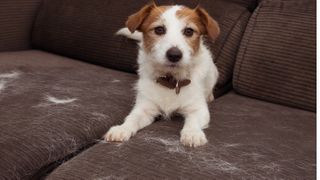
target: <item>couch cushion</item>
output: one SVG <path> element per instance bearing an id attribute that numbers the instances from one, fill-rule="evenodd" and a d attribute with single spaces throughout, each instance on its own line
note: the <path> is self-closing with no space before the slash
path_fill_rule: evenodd
<path id="1" fill-rule="evenodd" d="M 240 94 L 274 102 L 314 111 L 316 106 L 316 27 L 315 0 L 301 1 L 267 0 L 261 3 L 250 20 L 239 51 L 235 68 L 233 83 L 235 90 Z"/>
<path id="2" fill-rule="evenodd" d="M 35 179 L 39 169 L 56 162 L 62 161 L 64 157 L 91 144 L 101 137 L 111 125 L 121 122 L 131 108 L 134 95 L 132 88 L 136 75 L 116 71 L 47 53 L 39 51 L 26 51 L 13 53 L 0 53 L 0 151 L 0 179 Z"/>
<path id="3" fill-rule="evenodd" d="M 314 113 L 261 101 L 230 93 L 216 100 L 211 110 L 212 114 L 211 126 L 205 131 L 210 143 L 200 148 L 190 148 L 182 146 L 179 141 L 179 132 L 182 126 L 181 120 L 177 119 L 170 121 L 159 121 L 139 132 L 127 142 L 121 144 L 111 143 L 99 143 L 58 167 L 47 179 L 58 180 L 63 179 L 74 180 L 83 179 L 87 180 L 102 179 L 220 179 L 315 179 L 315 152 L 316 114 Z"/>
<path id="4" fill-rule="evenodd" d="M 128 16 L 135 12 L 150 0 L 135 1 L 121 0 L 114 1 L 96 0 L 44 0 L 36 21 L 34 28 L 32 40 L 34 47 L 56 53 L 94 63 L 98 63 L 107 67 L 128 72 L 135 72 L 136 66 L 137 47 L 135 42 L 122 37 L 118 37 L 114 35 L 116 31 L 123 27 Z M 200 4 L 207 9 L 212 16 L 217 19 L 221 27 L 221 34 L 214 45 L 210 44 L 213 52 L 216 57 L 216 62 L 220 72 L 219 87 L 223 86 L 231 80 L 234 63 L 240 41 L 250 15 L 250 9 L 255 5 L 255 0 L 246 1 L 240 0 L 218 0 L 214 1 L 204 0 Z M 196 6 L 195 1 L 184 0 L 180 0 L 175 3 L 190 5 L 192 7 Z M 159 0 L 157 4 L 171 4 L 172 0 Z"/>
<path id="5" fill-rule="evenodd" d="M 31 39 L 31 32 L 34 20 L 40 4 L 42 0 L 1 0 L 0 7 L 0 41 L 1 39 L 0 47 L 0 51 L 13 51 L 29 49 L 31 45 L 30 41 Z"/>

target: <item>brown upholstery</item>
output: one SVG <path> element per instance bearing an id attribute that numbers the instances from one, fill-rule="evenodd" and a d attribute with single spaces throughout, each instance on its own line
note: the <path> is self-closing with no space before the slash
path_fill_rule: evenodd
<path id="1" fill-rule="evenodd" d="M 216 43 L 212 45 L 212 51 L 216 58 L 215 61 L 219 71 L 219 80 L 216 88 L 219 89 L 225 86 L 229 83 L 231 83 L 233 72 L 235 61 L 243 34 L 247 24 L 248 19 L 251 15 L 251 13 L 245 9 L 242 9 L 242 12 L 240 11 L 241 14 L 235 14 L 231 13 L 227 15 L 235 17 L 232 17 L 239 20 L 234 24 L 230 23 L 231 20 L 221 21 L 220 26 L 232 27 L 231 31 L 224 37 L 222 35 L 218 38 Z"/>
<path id="2" fill-rule="evenodd" d="M 159 121 L 139 132 L 129 141 L 121 144 L 113 143 L 100 143 L 85 151 L 69 161 L 64 163 L 48 176 L 47 180 L 60 180 L 64 179 L 73 180 L 118 179 L 270 179 L 315 179 L 315 121 L 315 113 L 273 104 L 230 93 L 216 100 L 212 109 L 212 119 L 210 128 L 205 131 L 209 140 L 209 144 L 198 148 L 190 148 L 182 146 L 179 141 L 179 132 L 183 124 L 181 120 L 169 121 Z"/>
<path id="3" fill-rule="evenodd" d="M 114 35 L 116 31 L 123 27 L 127 17 L 138 10 L 150 0 L 137 1 L 119 0 L 115 1 L 93 0 L 89 1 L 85 0 L 44 0 L 35 24 L 32 40 L 34 47 L 67 56 L 106 66 L 107 67 L 129 72 L 135 72 L 136 66 L 137 47 L 135 42 L 122 37 L 118 37 Z M 239 44 L 250 14 L 248 9 L 255 4 L 255 0 L 247 1 L 205 0 L 200 3 L 204 7 L 215 17 L 220 24 L 222 32 L 215 45 L 211 45 L 213 53 L 217 57 L 216 61 L 220 74 L 219 87 L 223 87 L 226 84 L 231 81 L 234 63 Z M 180 1 L 176 3 L 185 4 L 195 8 L 195 1 Z M 172 1 L 158 1 L 159 4 L 172 4 Z"/>
<path id="4" fill-rule="evenodd" d="M 30 43 L 31 39 L 31 30 L 33 25 L 34 19 L 38 10 L 41 0 L 1 0 L 0 5 L 0 51 L 13 51 L 29 49 L 31 45 Z"/>
<path id="5" fill-rule="evenodd" d="M 241 45 L 235 68 L 235 72 L 233 81 L 235 90 L 241 94 L 273 102 L 292 106 L 313 111 L 315 111 L 316 103 L 316 41 L 315 0 L 301 1 L 268 0 L 262 2 L 251 18 L 249 23 Z"/>
<path id="6" fill-rule="evenodd" d="M 122 37 L 117 37 L 113 34 L 123 26 L 127 17 L 150 0 L 44 0 L 40 7 L 41 0 L 1 0 L 0 5 L 0 51 L 29 49 L 31 37 L 33 47 L 51 52 L 36 50 L 0 53 L 0 179 L 46 179 L 52 180 L 67 179 L 99 180 L 106 179 L 315 179 L 316 126 L 316 113 L 286 106 L 287 105 L 315 111 L 315 1 L 257 0 L 201 0 L 201 5 L 219 22 L 222 32 L 214 44 L 207 43 L 216 57 L 215 61 L 220 71 L 217 95 L 223 94 L 234 85 L 236 93 L 230 92 L 210 104 L 211 124 L 205 131 L 209 140 L 209 144 L 196 148 L 183 147 L 179 141 L 179 132 L 183 126 L 182 117 L 175 117 L 170 120 L 160 120 L 141 131 L 129 141 L 121 144 L 113 143 L 104 143 L 100 138 L 108 130 L 111 125 L 120 124 L 132 108 L 134 101 L 133 85 L 137 79 L 135 72 L 137 48 L 136 42 Z M 188 0 L 157 0 L 158 4 L 177 3 L 195 7 L 197 2 Z M 103 65 L 108 68 L 85 63 L 77 60 Z M 262 3 L 250 18 L 258 2 Z M 265 101 L 279 103 L 284 105 L 270 103 Z M 251 96 L 260 100 L 245 96 Z"/>
<path id="7" fill-rule="evenodd" d="M 116 71 L 47 53 L 39 51 L 25 51 L 14 53 L 0 53 L 0 87 L 3 83 L 5 88 L 0 88 L 0 157 L 1 161 L 0 166 L 0 179 L 28 179 L 34 176 L 42 168 L 56 161 L 61 160 L 68 155 L 77 151 L 81 148 L 93 143 L 103 135 L 110 126 L 120 122 L 127 114 L 130 111 L 134 95 L 132 87 L 136 79 L 136 75 Z M 54 103 L 47 99 L 48 96 L 64 100 L 76 98 L 74 102 L 64 104 Z"/>

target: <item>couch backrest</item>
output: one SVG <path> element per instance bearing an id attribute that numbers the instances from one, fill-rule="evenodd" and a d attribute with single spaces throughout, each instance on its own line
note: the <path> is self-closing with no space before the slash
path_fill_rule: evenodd
<path id="1" fill-rule="evenodd" d="M 40 4 L 42 0 L 1 0 L 0 3 L 0 51 L 12 51 L 25 50 L 31 47 L 30 39 L 31 41 L 31 32 L 34 20 Z"/>
<path id="2" fill-rule="evenodd" d="M 41 7 L 35 23 L 33 34 L 32 41 L 34 47 L 62 55 L 102 65 L 111 68 L 129 72 L 135 72 L 136 66 L 137 47 L 136 42 L 122 37 L 118 37 L 114 35 L 116 31 L 123 27 L 128 16 L 140 9 L 140 8 L 151 0 L 89 0 L 44 0 Z M 233 71 L 234 63 L 240 42 L 248 20 L 251 14 L 250 10 L 255 6 L 255 0 L 214 0 L 204 0 L 200 3 L 220 24 L 222 32 L 214 45 L 210 45 L 213 52 L 216 57 L 216 62 L 220 72 L 219 86 L 221 87 L 231 81 Z M 183 0 L 177 0 L 176 3 L 195 7 L 197 1 Z M 159 0 L 157 4 L 172 4 L 173 0 Z"/>
<path id="3" fill-rule="evenodd" d="M 316 107 L 316 25 L 315 0 L 297 1 L 275 0 L 266 0 L 261 3 L 252 16 L 249 23 L 240 48 L 236 63 L 233 81 L 234 89 L 241 94 L 265 100 L 314 111 Z"/>

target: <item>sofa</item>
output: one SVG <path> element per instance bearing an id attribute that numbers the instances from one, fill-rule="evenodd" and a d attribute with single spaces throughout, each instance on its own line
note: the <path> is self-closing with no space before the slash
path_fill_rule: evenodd
<path id="1" fill-rule="evenodd" d="M 209 104 L 211 116 L 210 127 L 205 130 L 209 142 L 204 146 L 196 148 L 184 147 L 179 141 L 179 133 L 183 124 L 183 117 L 178 114 L 173 115 L 170 120 L 157 117 L 155 123 L 139 132 L 129 141 L 121 143 L 107 143 L 101 138 L 112 125 L 120 124 L 133 107 L 135 92 L 133 87 L 137 79 L 136 70 L 137 43 L 124 37 L 114 36 L 115 32 L 123 26 L 128 16 L 135 12 L 150 0 L 90 0 L 1 0 L 0 8 L 0 179 L 9 180 L 13 179 L 86 180 L 133 179 L 316 179 L 316 173 L 316 27 L 316 0 L 201 0 L 201 5 L 220 23 L 221 35 L 213 42 L 206 42 L 215 57 L 214 61 L 220 72 L 218 83 L 214 91 L 215 101 Z M 174 1 L 160 0 L 156 4 L 183 4 L 193 8 L 197 5 L 197 1 L 178 0 Z"/>

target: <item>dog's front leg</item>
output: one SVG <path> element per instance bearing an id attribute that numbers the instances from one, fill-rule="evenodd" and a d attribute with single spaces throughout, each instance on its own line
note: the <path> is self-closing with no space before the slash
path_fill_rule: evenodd
<path id="1" fill-rule="evenodd" d="M 184 110 L 185 120 L 184 126 L 182 130 L 181 131 L 181 139 L 182 144 L 187 145 L 185 146 L 195 147 L 203 145 L 207 143 L 207 139 L 205 134 L 202 130 L 207 127 L 210 120 L 210 117 L 208 107 L 204 100 L 203 99 L 204 102 L 196 104 L 196 107 L 191 107 L 187 108 Z"/>
<path id="2" fill-rule="evenodd" d="M 154 104 L 147 100 L 142 100 L 138 98 L 136 104 L 131 112 L 125 119 L 124 123 L 121 125 L 119 125 L 111 127 L 109 131 L 105 134 L 104 139 L 107 141 L 127 141 L 132 136 L 139 130 L 151 124 L 154 120 L 154 118 L 159 112 L 157 108 Z"/>

